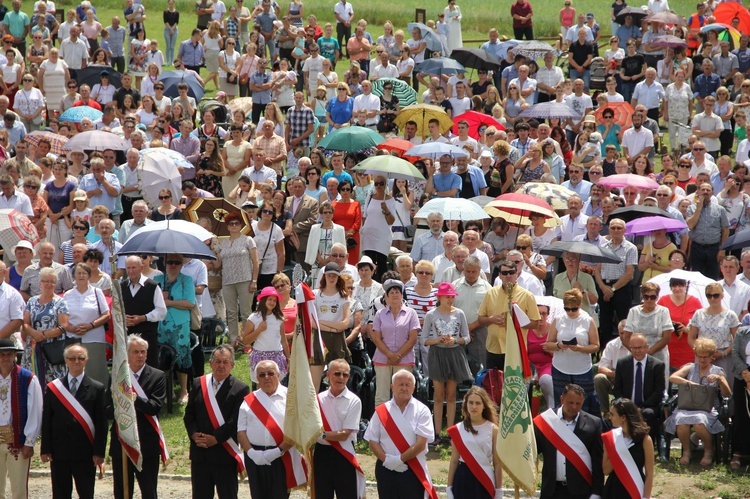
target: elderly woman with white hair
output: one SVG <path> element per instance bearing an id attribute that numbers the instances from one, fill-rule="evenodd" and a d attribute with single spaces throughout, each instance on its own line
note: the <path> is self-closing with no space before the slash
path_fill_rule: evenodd
<path id="1" fill-rule="evenodd" d="M 313 271 L 312 278 L 315 283 L 318 271 L 332 261 L 331 256 L 334 244 L 341 244 L 346 245 L 346 236 L 344 227 L 333 222 L 334 208 L 330 202 L 324 202 L 320 207 L 320 211 L 321 223 L 314 224 L 311 228 L 307 243 L 305 258 L 305 262 L 312 267 Z"/>
<path id="2" fill-rule="evenodd" d="M 47 355 L 44 346 L 63 340 L 67 337 L 67 331 L 69 327 L 69 313 L 66 301 L 54 293 L 58 277 L 54 268 L 45 267 L 39 272 L 40 294 L 29 299 L 24 310 L 24 320 L 22 328 L 22 336 L 25 346 L 22 358 L 22 366 L 34 372 L 43 381 L 42 386 L 66 374 L 65 362 L 52 364 L 48 360 L 48 356 L 54 347 L 47 347 Z"/>

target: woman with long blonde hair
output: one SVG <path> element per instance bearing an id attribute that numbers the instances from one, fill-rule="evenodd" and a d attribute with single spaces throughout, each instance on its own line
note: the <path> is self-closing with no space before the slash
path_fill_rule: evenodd
<path id="1" fill-rule="evenodd" d="M 210 21 L 208 28 L 204 33 L 200 41 L 203 44 L 205 56 L 204 57 L 206 68 L 209 74 L 205 81 L 206 87 L 209 82 L 213 81 L 215 88 L 219 89 L 220 86 L 218 78 L 219 74 L 219 54 L 223 45 L 221 34 L 221 24 L 217 21 Z"/>

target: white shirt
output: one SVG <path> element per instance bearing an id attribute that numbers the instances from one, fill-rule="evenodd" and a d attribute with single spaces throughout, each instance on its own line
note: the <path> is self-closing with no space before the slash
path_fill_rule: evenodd
<path id="1" fill-rule="evenodd" d="M 23 315 L 25 304 L 21 293 L 7 283 L 2 282 L 0 285 L 0 330 L 6 327 L 11 321 L 18 320 L 23 320 Z"/>
<path id="2" fill-rule="evenodd" d="M 600 367 L 604 367 L 614 371 L 619 360 L 630 354 L 630 352 L 623 344 L 619 336 L 607 343 L 598 364 Z"/>
<path id="3" fill-rule="evenodd" d="M 351 22 L 354 14 L 352 4 L 345 1 L 341 1 L 336 3 L 334 7 L 334 14 L 339 16 L 343 21 L 347 22 Z"/>
<path id="4" fill-rule="evenodd" d="M 167 309 L 164 300 L 160 287 L 154 293 L 153 304 L 154 308 L 155 309 L 145 315 L 147 321 L 152 322 L 159 322 L 165 318 L 167 313 Z M 138 292 L 143 285 L 148 279 L 146 276 L 141 275 L 141 276 L 137 284 L 134 284 L 128 280 L 127 283 L 133 296 Z"/>
<path id="5" fill-rule="evenodd" d="M 370 73 L 370 78 L 374 81 L 375 79 L 387 77 L 392 78 L 399 78 L 399 69 L 394 65 L 389 63 L 385 66 L 379 64 L 372 69 Z"/>
<path id="6" fill-rule="evenodd" d="M 6 198 L 5 194 L 0 193 L 0 209 L 14 209 L 32 218 L 34 215 L 30 200 L 28 196 L 20 191 L 16 190 L 10 198 Z"/>
<path id="7" fill-rule="evenodd" d="M 573 219 L 568 215 L 561 217 L 562 224 L 560 228 L 560 240 L 564 242 L 574 241 L 575 236 L 586 235 L 586 227 L 588 216 L 581 213 L 579 216 Z"/>
<path id="8" fill-rule="evenodd" d="M 725 280 L 719 281 L 725 292 L 729 297 L 730 309 L 736 313 L 738 317 L 742 317 L 741 311 L 747 310 L 750 299 L 750 285 L 743 282 L 737 276 L 731 286 L 726 284 Z"/>
<path id="9" fill-rule="evenodd" d="M 104 313 L 109 311 L 105 296 L 101 290 L 90 285 L 84 293 L 79 292 L 76 287 L 69 290 L 65 293 L 64 298 L 68 306 L 70 319 L 70 324 L 75 325 L 90 324 L 97 320 Z M 84 334 L 82 338 L 82 343 L 105 343 L 105 332 L 103 324 Z"/>
<path id="10" fill-rule="evenodd" d="M 215 315 L 216 311 L 211 300 L 209 291 L 207 287 L 208 283 L 207 267 L 205 263 L 197 259 L 192 259 L 184 263 L 181 273 L 193 277 L 194 287 L 202 286 L 206 286 L 202 294 L 196 294 L 196 298 L 203 317 L 210 317 Z"/>
<path id="11" fill-rule="evenodd" d="M 402 413 L 403 417 L 409 424 L 412 431 L 418 436 L 423 436 L 430 444 L 434 439 L 434 427 L 430 410 L 423 404 L 412 397 L 409 401 Z M 395 445 L 388 434 L 385 430 L 376 411 L 372 417 L 364 436 L 364 440 L 378 442 L 387 455 L 400 455 L 401 453 Z M 421 452 L 426 454 L 427 447 Z M 391 399 L 391 403 L 395 405 L 395 400 Z"/>
<path id="12" fill-rule="evenodd" d="M 373 111 L 380 111 L 380 98 L 371 93 L 369 95 L 363 94 L 357 96 L 354 100 L 353 108 L 355 112 L 361 109 L 366 109 L 368 112 Z M 379 120 L 379 115 L 374 117 L 368 117 L 366 121 L 366 125 L 375 125 Z"/>
<path id="13" fill-rule="evenodd" d="M 348 438 L 352 443 L 356 443 L 361 413 L 361 403 L 360 399 L 346 388 L 337 396 L 334 396 L 329 388 L 319 396 L 328 400 L 333 411 L 341 425 L 341 430 L 352 430 Z M 332 445 L 328 441 L 318 437 L 317 443 L 324 445 Z"/>
<path id="14" fill-rule="evenodd" d="M 237 432 L 244 431 L 246 434 L 252 446 L 274 447 L 277 445 L 275 440 L 265 425 L 256 416 L 251 410 L 247 402 L 243 401 L 238 414 L 237 421 Z M 283 428 L 284 422 L 283 414 L 284 416 L 286 408 L 287 388 L 280 384 L 275 392 L 267 396 L 272 404 L 282 416 L 281 420 L 276 422 Z M 261 391 L 257 389 L 254 393 L 257 394 Z"/>
<path id="15" fill-rule="evenodd" d="M 478 248 L 469 256 L 473 256 L 479 259 L 481 266 L 482 271 L 488 274 L 490 273 L 490 265 L 489 258 L 485 252 L 478 249 Z"/>
<path id="16" fill-rule="evenodd" d="M 630 128 L 625 131 L 621 142 L 622 147 L 627 148 L 627 152 L 630 157 L 634 157 L 647 147 L 654 147 L 654 142 L 653 133 L 642 125 L 639 131 L 634 128 Z"/>
<path id="17" fill-rule="evenodd" d="M 472 105 L 469 97 L 460 98 L 458 97 L 453 97 L 449 99 L 449 101 L 452 107 L 452 115 L 454 118 L 461 115 L 470 110 Z"/>
<path id="18" fill-rule="evenodd" d="M 566 458 L 558 449 L 556 459 L 556 481 L 566 481 Z M 562 408 L 558 408 L 557 415 L 570 430 L 574 431 L 578 421 L 580 414 L 577 414 L 574 420 L 570 421 L 566 421 L 563 417 Z"/>

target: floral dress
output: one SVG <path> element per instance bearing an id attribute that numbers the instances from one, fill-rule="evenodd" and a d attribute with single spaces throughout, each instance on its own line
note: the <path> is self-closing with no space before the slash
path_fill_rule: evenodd
<path id="1" fill-rule="evenodd" d="M 44 342 L 38 343 L 30 339 L 26 343 L 22 357 L 22 366 L 32 371 L 43 381 L 43 388 L 48 383 L 67 374 L 67 368 L 65 364 L 57 365 L 48 365 L 45 359 L 41 347 L 46 342 L 60 341 L 66 338 L 66 334 L 54 338 L 48 339 Z M 25 309 L 30 313 L 31 327 L 38 330 L 44 331 L 58 327 L 58 314 L 69 314 L 66 302 L 60 297 L 56 296 L 50 301 L 44 304 L 39 303 L 39 296 L 33 296 L 27 303 Z"/>
<path id="2" fill-rule="evenodd" d="M 221 177 L 217 175 L 218 171 L 213 173 L 206 173 L 196 176 L 196 186 L 199 188 L 209 192 L 215 196 L 213 197 L 224 197 Z M 209 164 L 209 158 L 202 158 L 198 169 L 209 172 L 213 172 Z"/>
<path id="3" fill-rule="evenodd" d="M 158 343 L 166 344 L 174 348 L 177 354 L 176 364 L 181 371 L 192 368 L 192 361 L 190 343 L 190 310 L 168 306 L 166 316 L 158 325 Z M 169 294 L 169 300 L 186 300 L 194 304 L 196 303 L 195 290 L 192 277 L 181 274 L 173 281 L 168 281 L 167 275 L 160 275 L 153 278 L 158 283 L 162 289 Z"/>
<path id="4" fill-rule="evenodd" d="M 725 197 L 720 194 L 718 198 L 720 205 L 724 207 L 727 213 L 729 224 L 730 233 L 734 233 L 743 229 L 747 226 L 750 221 L 750 195 L 743 192 L 735 198 Z"/>

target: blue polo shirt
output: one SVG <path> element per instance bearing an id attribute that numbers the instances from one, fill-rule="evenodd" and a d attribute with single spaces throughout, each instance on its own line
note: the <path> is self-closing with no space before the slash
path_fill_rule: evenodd
<path id="1" fill-rule="evenodd" d="M 23 37 L 25 28 L 26 26 L 30 25 L 30 18 L 24 12 L 11 10 L 7 12 L 2 21 L 4 25 L 8 26 L 10 34 L 17 38 Z"/>
<path id="2" fill-rule="evenodd" d="M 441 192 L 448 191 L 452 189 L 457 189 L 457 194 L 453 197 L 458 197 L 462 187 L 462 182 L 461 177 L 454 173 L 445 174 L 437 173 L 433 175 L 433 182 L 436 192 Z"/>

